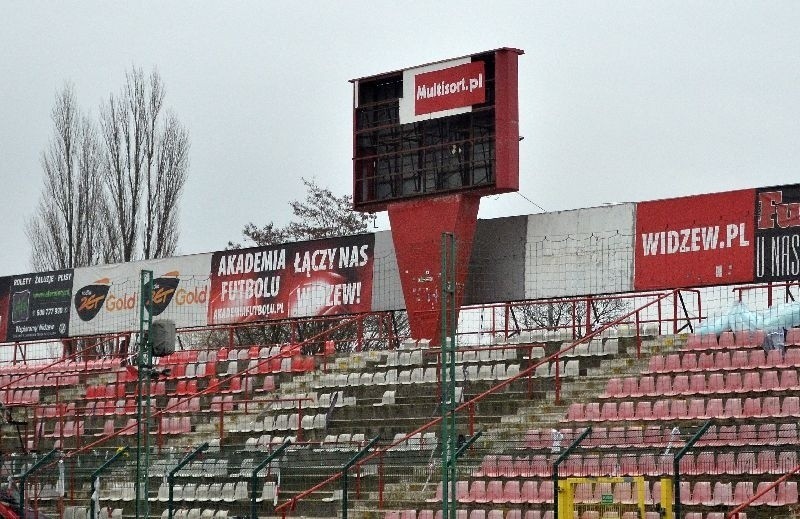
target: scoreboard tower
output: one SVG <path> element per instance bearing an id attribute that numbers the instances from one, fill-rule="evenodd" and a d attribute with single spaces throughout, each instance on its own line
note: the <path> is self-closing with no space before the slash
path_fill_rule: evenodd
<path id="1" fill-rule="evenodd" d="M 487 195 L 517 191 L 519 186 L 518 57 L 524 52 L 510 47 L 475 54 L 353 80 L 353 197 L 355 210 L 367 212 L 388 211 L 401 282 L 413 338 L 439 342 L 437 333 L 441 321 L 439 295 L 441 276 L 440 241 L 443 232 L 453 233 L 456 241 L 456 305 L 460 306 L 477 218 L 480 198 Z"/>

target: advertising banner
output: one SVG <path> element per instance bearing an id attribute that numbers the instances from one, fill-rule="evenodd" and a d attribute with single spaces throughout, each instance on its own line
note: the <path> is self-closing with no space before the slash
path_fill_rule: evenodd
<path id="1" fill-rule="evenodd" d="M 371 302 L 374 248 L 374 234 L 362 235 L 214 253 L 211 262 L 210 302 L 208 308 L 208 324 L 227 324 L 293 317 L 336 315 L 371 311 Z"/>
<path id="2" fill-rule="evenodd" d="M 6 298 L 7 310 L 3 315 L 7 316 L 6 341 L 19 341 L 58 338 L 68 336 L 70 315 L 69 307 L 73 283 L 73 272 L 72 269 L 16 276 L 11 278 L 10 286 Z M 2 311 L 2 291 L 0 288 L 0 311 Z"/>
<path id="3" fill-rule="evenodd" d="M 9 305 L 10 289 L 12 278 L 10 277 L 0 277 L 0 344 L 6 341 L 8 323 L 10 322 Z"/>
<path id="4" fill-rule="evenodd" d="M 139 326 L 141 288 L 141 270 L 153 271 L 153 316 L 157 319 L 171 319 L 180 327 L 204 326 L 208 305 L 209 273 L 211 254 L 199 254 L 188 256 L 76 269 L 74 288 L 71 304 L 71 336 L 138 330 Z"/>
<path id="5" fill-rule="evenodd" d="M 736 191 L 638 203 L 636 213 L 635 290 L 641 290 L 739 283 L 752 281 L 753 277 L 755 202 L 755 189 Z"/>
<path id="6" fill-rule="evenodd" d="M 756 195 L 755 270 L 755 282 L 761 282 L 796 280 L 800 275 L 800 184 L 758 189 Z"/>
<path id="7" fill-rule="evenodd" d="M 484 63 L 479 61 L 473 62 L 470 57 L 450 60 L 403 70 L 403 93 L 399 100 L 399 119 L 401 124 L 407 124 L 435 118 L 450 116 L 470 112 L 473 104 L 484 102 L 486 85 Z"/>

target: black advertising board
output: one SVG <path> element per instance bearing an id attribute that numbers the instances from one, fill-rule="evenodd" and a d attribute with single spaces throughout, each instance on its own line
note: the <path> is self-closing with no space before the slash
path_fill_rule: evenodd
<path id="1" fill-rule="evenodd" d="M 755 262 L 754 282 L 767 282 L 796 280 L 800 275 L 800 184 L 756 189 Z"/>
<path id="2" fill-rule="evenodd" d="M 12 279 L 11 277 L 0 277 L 0 343 L 6 342 L 6 336 L 7 324 L 10 316 L 9 311 L 9 296 Z"/>
<path id="3" fill-rule="evenodd" d="M 71 297 L 73 278 L 73 269 L 15 276 L 10 281 L 7 316 L 7 341 L 13 341 L 60 338 L 68 336 Z"/>

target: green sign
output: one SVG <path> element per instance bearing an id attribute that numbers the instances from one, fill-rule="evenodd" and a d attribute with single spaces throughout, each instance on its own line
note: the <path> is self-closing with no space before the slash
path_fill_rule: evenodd
<path id="1" fill-rule="evenodd" d="M 604 505 L 608 505 L 613 504 L 614 500 L 613 499 L 613 495 L 611 494 L 602 494 L 601 499 L 601 504 Z"/>

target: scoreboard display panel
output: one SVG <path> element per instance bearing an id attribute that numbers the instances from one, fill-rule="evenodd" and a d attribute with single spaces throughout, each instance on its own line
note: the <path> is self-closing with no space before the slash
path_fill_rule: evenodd
<path id="1" fill-rule="evenodd" d="M 354 124 L 353 197 L 355 209 L 370 212 L 385 210 L 387 205 L 395 201 L 466 191 L 484 195 L 518 190 L 519 132 L 518 124 L 517 59 L 522 50 L 504 48 L 354 80 Z"/>

